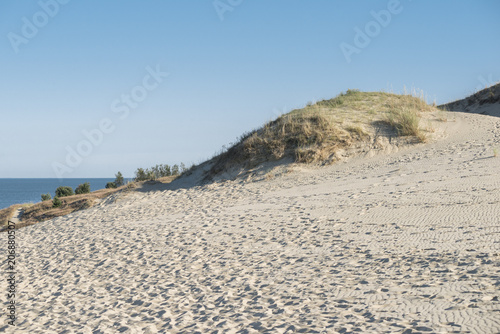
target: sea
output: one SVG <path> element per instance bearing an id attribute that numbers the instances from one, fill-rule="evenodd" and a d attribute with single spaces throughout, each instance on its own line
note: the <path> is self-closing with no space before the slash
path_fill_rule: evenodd
<path id="1" fill-rule="evenodd" d="M 69 178 L 60 180 L 56 178 L 0 178 L 0 210 L 14 204 L 36 203 L 41 201 L 41 194 L 50 193 L 53 198 L 55 195 L 55 190 L 60 186 L 68 186 L 74 189 L 79 185 L 88 181 L 92 191 L 104 189 L 108 182 L 113 182 L 115 178 Z"/>

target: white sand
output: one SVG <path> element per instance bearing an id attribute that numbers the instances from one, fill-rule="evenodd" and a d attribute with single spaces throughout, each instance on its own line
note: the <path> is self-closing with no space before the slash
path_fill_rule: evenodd
<path id="1" fill-rule="evenodd" d="M 493 146 L 500 147 L 500 117 L 457 113 L 456 120 L 443 123 L 449 136 L 440 142 L 417 146 L 396 154 L 359 159 L 325 168 L 299 170 L 260 182 L 232 181 L 187 189 L 140 192 L 115 202 L 25 228 L 17 231 L 20 256 L 17 266 L 21 280 L 19 284 L 17 333 L 224 333 L 361 332 L 500 333 L 500 158 L 493 158 Z M 1 314 L 0 331 L 13 332 Z M 6 237 L 2 233 L 0 247 L 5 250 Z M 1 279 L 1 292 L 6 290 L 6 281 Z"/>

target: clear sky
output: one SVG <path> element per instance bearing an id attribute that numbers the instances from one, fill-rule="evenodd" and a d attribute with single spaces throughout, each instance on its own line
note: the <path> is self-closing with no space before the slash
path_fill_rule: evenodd
<path id="1" fill-rule="evenodd" d="M 255 128 L 283 113 L 312 101 L 333 97 L 349 88 L 371 91 L 390 90 L 401 92 L 405 86 L 424 90 L 430 100 L 442 103 L 469 95 L 480 87 L 500 80 L 500 1 L 444 1 L 388 0 L 380 1 L 218 0 L 192 1 L 146 0 L 108 1 L 86 0 L 1 0 L 0 5 L 0 123 L 0 177 L 113 177 L 118 170 L 128 177 L 139 167 L 183 162 L 187 165 L 204 161 L 244 132 Z"/>

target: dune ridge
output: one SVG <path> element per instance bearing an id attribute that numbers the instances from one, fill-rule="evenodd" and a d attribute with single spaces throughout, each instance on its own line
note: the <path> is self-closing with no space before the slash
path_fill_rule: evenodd
<path id="1" fill-rule="evenodd" d="M 477 92 L 466 98 L 438 106 L 442 109 L 475 113 L 485 115 L 490 115 L 500 117 L 500 83 L 498 83 Z"/>

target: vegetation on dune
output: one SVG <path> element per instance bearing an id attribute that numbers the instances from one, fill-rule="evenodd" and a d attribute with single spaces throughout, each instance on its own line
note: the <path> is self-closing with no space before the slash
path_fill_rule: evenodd
<path id="1" fill-rule="evenodd" d="M 495 104 L 500 102 L 500 82 L 497 82 L 488 87 L 486 87 L 463 99 L 451 102 L 439 106 L 437 107 L 444 110 L 465 111 L 470 111 L 474 108 L 479 105 L 480 106 L 486 104 Z"/>
<path id="2" fill-rule="evenodd" d="M 183 173 L 187 170 L 183 162 L 179 165 L 175 164 L 176 165 L 170 166 L 167 164 L 160 164 L 153 167 L 144 169 L 145 168 L 138 168 L 135 173 L 134 181 L 142 181 L 155 180 L 160 178 L 173 176 L 177 176 Z"/>
<path id="3" fill-rule="evenodd" d="M 74 195 L 73 189 L 70 187 L 65 186 L 61 186 L 56 189 L 55 194 L 56 197 L 61 197 L 70 196 Z"/>
<path id="4" fill-rule="evenodd" d="M 115 179 L 114 183 L 116 187 L 122 187 L 120 186 L 124 185 L 124 178 L 121 172 L 119 170 L 116 175 L 115 173 Z"/>
<path id="5" fill-rule="evenodd" d="M 47 201 L 35 204 L 25 208 L 21 219 L 23 223 L 27 225 L 69 214 L 73 212 L 91 207 L 97 199 L 108 196 L 113 193 L 101 190 L 96 192 L 77 195 L 63 197 L 63 198 L 56 197 L 51 201 Z"/>
<path id="6" fill-rule="evenodd" d="M 267 124 L 259 131 L 252 133 L 243 143 L 243 148 L 241 160 L 250 159 L 254 157 L 266 156 L 271 157 L 274 161 L 280 159 L 288 153 L 292 154 L 297 162 L 313 162 L 319 160 L 325 159 L 333 148 L 340 145 L 347 145 L 350 141 L 350 135 L 330 121 L 327 116 L 320 113 L 313 112 L 305 114 L 287 115 L 281 117 L 274 121 Z"/>
<path id="7" fill-rule="evenodd" d="M 425 101 L 423 95 L 417 97 L 412 95 L 397 95 L 388 100 L 387 105 L 388 109 L 383 120 L 393 127 L 400 136 L 414 136 L 419 142 L 425 142 L 427 138 L 423 130 L 420 125 L 420 114 L 423 112 L 437 111 L 439 113 L 438 118 L 442 121 L 444 121 L 445 117 L 435 106 L 428 105 Z"/>
<path id="8" fill-rule="evenodd" d="M 114 182 L 107 182 L 106 186 L 104 187 L 107 189 L 112 189 L 117 188 L 116 183 Z"/>
<path id="9" fill-rule="evenodd" d="M 45 193 L 47 194 L 42 194 L 41 196 L 41 200 L 44 201 L 51 200 L 52 198 L 51 194 L 49 193 Z"/>
<path id="10" fill-rule="evenodd" d="M 126 190 L 127 186 L 123 186 L 119 188 L 107 190 L 105 189 L 99 190 L 89 193 L 82 194 L 62 197 L 63 198 L 56 197 L 51 201 L 46 201 L 30 205 L 23 206 L 23 213 L 21 219 L 20 227 L 33 224 L 57 217 L 66 215 L 76 211 L 86 209 L 91 207 L 101 199 L 121 190 Z M 0 211 L 0 216 L 2 213 L 5 209 Z"/>
<path id="11" fill-rule="evenodd" d="M 83 194 L 90 193 L 90 184 L 87 182 L 84 183 L 79 185 L 78 185 L 76 189 L 75 190 L 75 194 Z"/>
<path id="12" fill-rule="evenodd" d="M 420 133 L 420 129 L 419 125 L 420 119 L 416 112 L 403 107 L 402 109 L 395 109 L 390 111 L 386 114 L 385 121 L 390 125 L 396 129 L 399 135 L 404 136 L 418 136 Z"/>
<path id="13" fill-rule="evenodd" d="M 261 128 L 246 134 L 239 138 L 238 142 L 214 158 L 214 164 L 210 173 L 216 174 L 235 166 L 243 164 L 247 167 L 252 167 L 266 161 L 278 160 L 289 156 L 297 163 L 331 162 L 335 161 L 335 153 L 342 149 L 347 148 L 358 142 L 369 140 L 382 123 L 393 129 L 398 136 L 410 136 L 419 142 L 425 141 L 426 137 L 420 126 L 420 116 L 422 112 L 437 110 L 425 102 L 423 94 L 417 95 L 416 93 L 400 95 L 382 92 L 361 92 L 357 90 L 349 90 L 332 99 L 320 101 L 314 104 L 309 102 L 305 108 L 293 110 L 266 124 Z"/>
<path id="14" fill-rule="evenodd" d="M 53 202 L 51 203 L 53 203 L 52 207 L 55 208 L 57 208 L 61 206 L 62 205 L 62 201 L 59 199 L 60 198 L 56 196 L 53 200 Z"/>
<path id="15" fill-rule="evenodd" d="M 121 172 L 119 170 L 116 175 L 115 173 L 115 181 L 107 183 L 105 188 L 107 189 L 111 189 L 120 187 L 124 185 L 124 178 Z"/>

